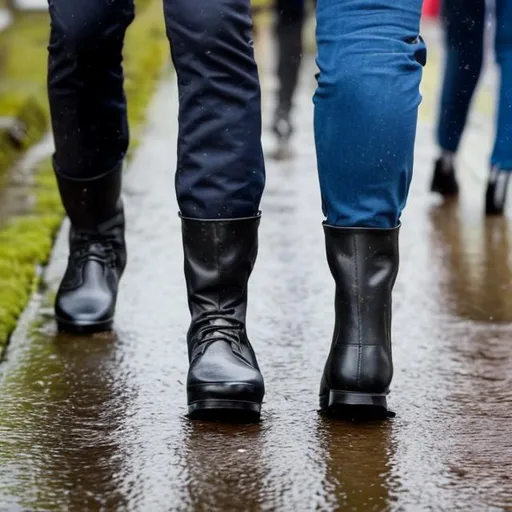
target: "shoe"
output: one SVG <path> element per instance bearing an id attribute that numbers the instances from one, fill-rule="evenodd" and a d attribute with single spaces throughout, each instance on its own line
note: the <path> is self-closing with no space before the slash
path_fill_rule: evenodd
<path id="1" fill-rule="evenodd" d="M 265 388 L 255 354 L 248 339 L 246 331 L 247 285 L 257 256 L 259 216 L 250 218 L 226 220 L 201 220 L 182 217 L 182 229 L 188 302 L 191 315 L 191 324 L 187 336 L 190 367 L 187 380 L 188 411 L 191 418 L 244 420 L 255 421 L 259 419 Z"/>
<path id="2" fill-rule="evenodd" d="M 285 160 L 291 158 L 293 154 L 290 143 L 293 132 L 293 128 L 289 118 L 289 113 L 282 111 L 277 111 L 275 115 L 272 131 L 276 136 L 276 146 L 272 156 L 275 160 Z"/>
<path id="3" fill-rule="evenodd" d="M 331 349 L 325 367 L 320 390 L 320 409 L 329 413 L 353 416 L 368 416 L 384 417 L 388 416 L 387 397 L 393 373 L 391 342 L 391 295 L 398 269 L 398 240 L 399 228 L 387 229 L 344 228 L 324 225 L 328 265 L 336 283 L 335 306 L 335 326 Z"/>
<path id="4" fill-rule="evenodd" d="M 459 189 L 455 174 L 455 170 L 452 164 L 447 168 L 440 157 L 437 161 L 436 159 L 431 185 L 431 191 L 438 193 L 447 198 L 457 196 L 459 192 Z"/>
<path id="5" fill-rule="evenodd" d="M 494 166 L 491 170 L 487 187 L 486 196 L 486 215 L 502 215 L 505 207 L 508 189 L 508 185 L 510 177 L 510 171 L 501 170 Z"/>
<path id="6" fill-rule="evenodd" d="M 272 129 L 278 140 L 284 140 L 288 141 L 291 137 L 293 133 L 293 127 L 290 121 L 289 112 L 278 110 L 275 115 Z"/>
<path id="7" fill-rule="evenodd" d="M 69 256 L 66 270 L 57 293 L 55 304 L 55 315 L 59 330 L 75 333 L 91 333 L 104 331 L 112 329 L 119 282 L 125 267 L 127 258 L 124 231 L 125 224 L 123 206 L 120 198 L 122 178 L 122 164 L 103 175 L 89 180 L 79 180 L 66 177 L 56 171 L 56 177 L 63 205 L 71 222 L 69 237 Z"/>

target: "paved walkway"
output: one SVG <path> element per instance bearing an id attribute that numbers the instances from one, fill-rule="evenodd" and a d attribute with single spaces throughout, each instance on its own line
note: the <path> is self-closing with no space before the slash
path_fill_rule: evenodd
<path id="1" fill-rule="evenodd" d="M 264 200 L 259 259 L 251 282 L 249 328 L 265 376 L 268 390 L 261 425 L 243 426 L 191 423 L 185 418 L 186 330 L 188 324 L 179 223 L 173 187 L 177 109 L 175 80 L 164 80 L 151 109 L 147 133 L 126 178 L 125 193 L 128 222 L 129 265 L 122 285 L 117 318 L 117 336 L 101 336 L 88 340 L 55 335 L 48 295 L 36 298 L 26 313 L 0 369 L 0 510 L 130 510 L 281 511 L 340 510 L 344 511 L 423 510 L 506 511 L 512 507 L 512 443 L 510 435 L 512 396 L 512 279 L 509 220 L 483 218 L 483 195 L 491 120 L 479 111 L 473 121 L 461 160 L 462 192 L 461 202 L 444 205 L 427 193 L 434 148 L 432 140 L 432 89 L 438 69 L 434 58 L 425 78 L 425 100 L 418 137 L 417 164 L 409 205 L 403 219 L 401 272 L 396 286 L 394 316 L 394 348 L 396 371 L 390 402 L 398 417 L 382 424 L 356 425 L 328 421 L 317 415 L 317 390 L 332 331 L 333 285 L 325 263 L 312 129 L 313 62 L 305 65 L 297 112 L 296 158 L 288 162 L 268 162 L 268 184 Z M 65 238 L 61 233 L 45 280 L 53 291 L 65 262 Z M 273 86 L 264 66 L 265 88 Z M 265 134 L 265 147 L 271 151 L 272 140 Z"/>

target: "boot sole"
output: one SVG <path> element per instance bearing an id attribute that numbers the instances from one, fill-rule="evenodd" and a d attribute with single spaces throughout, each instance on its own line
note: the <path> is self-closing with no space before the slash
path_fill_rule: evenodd
<path id="1" fill-rule="evenodd" d="M 206 399 L 194 402 L 188 405 L 188 415 L 190 419 L 200 419 L 210 421 L 247 422 L 256 422 L 260 420 L 261 407 L 261 403 L 255 402 L 232 400 Z"/>
<path id="2" fill-rule="evenodd" d="M 59 331 L 68 333 L 77 334 L 90 334 L 108 331 L 112 330 L 113 324 L 113 318 L 99 322 L 93 322 L 83 323 L 71 322 L 61 319 L 57 317 L 56 319 L 57 327 Z"/>
<path id="3" fill-rule="evenodd" d="M 328 394 L 320 396 L 320 409 L 324 412 L 331 416 L 349 419 L 384 419 L 393 415 L 388 411 L 387 404 L 387 394 L 377 394 L 329 390 Z"/>

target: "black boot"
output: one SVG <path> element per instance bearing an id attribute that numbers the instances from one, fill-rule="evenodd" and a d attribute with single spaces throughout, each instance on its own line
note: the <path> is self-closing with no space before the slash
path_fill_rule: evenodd
<path id="1" fill-rule="evenodd" d="M 70 251 L 67 268 L 56 297 L 55 306 L 56 321 L 60 330 L 78 333 L 82 332 L 87 333 L 108 330 L 112 327 L 119 281 L 126 264 L 126 249 L 124 235 L 124 216 L 122 203 L 120 198 L 122 178 L 122 164 L 96 179 L 77 180 L 66 177 L 56 172 L 57 182 L 64 207 L 71 222 L 69 241 Z"/>
<path id="2" fill-rule="evenodd" d="M 431 192 L 437 192 L 445 198 L 458 196 L 459 189 L 453 165 L 452 165 L 447 168 L 440 157 L 437 161 L 436 159 L 431 185 Z"/>
<path id="3" fill-rule="evenodd" d="M 323 375 L 320 392 L 320 408 L 325 411 L 350 415 L 369 414 L 384 417 L 387 413 L 387 396 L 393 372 L 391 345 L 391 295 L 398 269 L 398 240 L 399 228 L 388 229 L 340 228 L 324 225 L 328 263 L 336 284 L 334 337 Z"/>
<path id="4" fill-rule="evenodd" d="M 182 228 L 188 301 L 192 319 L 187 338 L 190 365 L 187 382 L 188 408 L 190 417 L 239 417 L 258 420 L 264 393 L 264 385 L 255 354 L 248 340 L 245 328 L 248 280 L 257 257 L 259 217 L 228 220 L 201 220 L 182 218 Z"/>
<path id="5" fill-rule="evenodd" d="M 510 177 L 510 171 L 503 171 L 495 167 L 491 169 L 487 187 L 486 196 L 486 215 L 502 215 L 505 207 L 508 189 L 508 185 Z"/>

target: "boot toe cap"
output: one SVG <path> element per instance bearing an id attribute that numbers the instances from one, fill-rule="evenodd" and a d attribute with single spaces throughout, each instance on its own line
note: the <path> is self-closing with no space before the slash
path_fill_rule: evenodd
<path id="1" fill-rule="evenodd" d="M 200 356 L 191 362 L 187 382 L 187 391 L 189 403 L 200 400 L 210 399 L 221 400 L 241 400 L 262 402 L 264 392 L 263 378 L 258 368 L 243 359 L 233 352 L 226 342 L 215 342 Z"/>
<path id="2" fill-rule="evenodd" d="M 85 293 L 79 290 L 62 294 L 58 297 L 55 306 L 56 315 L 58 319 L 79 325 L 87 325 L 110 320 L 113 315 L 113 299 L 111 294 L 106 290 L 95 290 L 94 293 Z"/>

